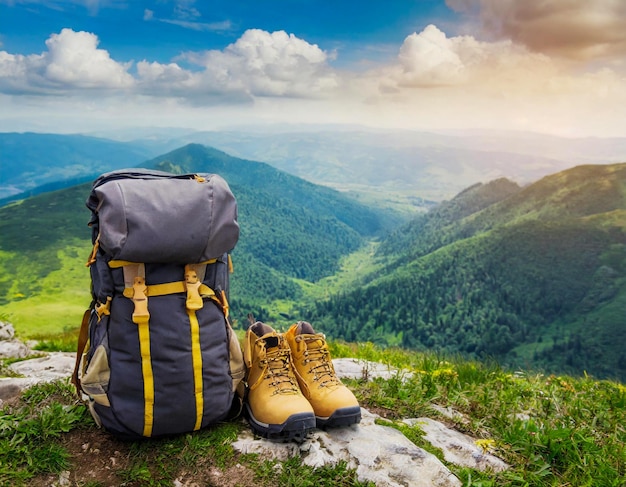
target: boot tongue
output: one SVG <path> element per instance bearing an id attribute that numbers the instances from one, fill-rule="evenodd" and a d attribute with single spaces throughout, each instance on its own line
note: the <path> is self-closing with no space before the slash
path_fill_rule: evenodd
<path id="1" fill-rule="evenodd" d="M 251 327 L 252 332 L 258 337 L 265 342 L 266 349 L 278 347 L 279 343 L 279 338 L 276 332 L 269 326 L 264 323 L 260 322 L 255 322 Z"/>
<path id="2" fill-rule="evenodd" d="M 323 347 L 325 341 L 324 340 L 321 336 L 317 335 L 307 335 L 306 337 L 306 341 L 307 347 L 309 350 L 314 349 L 319 349 Z"/>
<path id="3" fill-rule="evenodd" d="M 265 344 L 266 350 L 268 349 L 275 348 L 279 346 L 279 337 L 274 334 L 270 334 L 263 337 L 261 338 L 264 340 Z"/>

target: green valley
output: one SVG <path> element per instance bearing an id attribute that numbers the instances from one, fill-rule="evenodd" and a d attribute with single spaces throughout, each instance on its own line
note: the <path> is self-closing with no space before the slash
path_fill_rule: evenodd
<path id="1" fill-rule="evenodd" d="M 191 144 L 146 162 L 142 165 L 172 172 L 215 172 L 225 177 L 238 200 L 241 237 L 233 252 L 234 272 L 231 282 L 231 305 L 236 327 L 244 328 L 248 312 L 280 329 L 301 318 L 311 321 L 331 338 L 447 354 L 459 354 L 474 359 L 495 359 L 506 367 L 539 368 L 550 372 L 626 379 L 626 325 L 626 164 L 582 166 L 554 174 L 523 188 L 505 178 L 471 186 L 453 198 L 406 222 L 395 212 L 364 205 L 339 192 L 304 181 L 259 162 L 238 159 L 203 145 Z M 0 208 L 0 318 L 13 322 L 22 337 L 47 336 L 77 328 L 83 309 L 89 304 L 89 277 L 84 265 L 90 250 L 89 213 L 84 204 L 91 185 L 85 184 L 37 196 Z"/>

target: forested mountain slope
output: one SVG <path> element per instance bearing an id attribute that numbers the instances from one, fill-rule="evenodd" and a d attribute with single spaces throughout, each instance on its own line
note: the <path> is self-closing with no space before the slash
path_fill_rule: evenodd
<path id="1" fill-rule="evenodd" d="M 298 299 L 302 290 L 293 279 L 315 280 L 335 273 L 340 258 L 361 246 L 365 239 L 383 230 L 389 219 L 333 190 L 317 186 L 281 172 L 265 164 L 237 159 L 203 146 L 190 145 L 143 164 L 144 166 L 179 172 L 201 172 L 218 173 L 228 181 L 238 201 L 241 232 L 240 240 L 233 253 L 235 272 L 232 279 L 233 313 L 237 318 L 253 311 L 262 316 L 262 308 L 274 299 Z M 90 247 L 89 212 L 84 205 L 91 186 L 87 184 L 40 195 L 0 208 L 0 314 L 9 317 L 19 330 L 21 323 L 35 323 L 43 327 L 73 326 L 80 320 L 81 310 L 89 304 L 88 273 L 84 266 Z"/>
<path id="2" fill-rule="evenodd" d="M 502 178 L 485 184 L 481 183 L 476 184 L 466 189 L 449 201 L 444 201 L 430 211 L 415 218 L 389 235 L 382 243 L 379 249 L 379 255 L 387 254 L 400 253 L 407 251 L 412 255 L 418 254 L 423 255 L 459 238 L 469 236 L 468 232 L 463 232 L 463 226 L 459 224 L 464 218 L 474 214 L 518 192 L 520 188 L 517 184 L 506 179 Z"/>
<path id="3" fill-rule="evenodd" d="M 495 184 L 508 186 L 512 194 L 492 204 L 476 205 L 474 212 L 449 210 L 455 205 L 444 204 L 393 234 L 380 245 L 380 257 L 386 264 L 383 271 L 372 274 L 367 285 L 319 303 L 309 311 L 330 335 L 353 341 L 369 339 L 421 349 L 436 349 L 478 356 L 492 356 L 511 365 L 542 366 L 552 370 L 625 378 L 626 308 L 626 163 L 602 166 L 582 166 L 547 177 L 530 186 L 519 190 L 501 181 Z M 458 203 L 473 193 L 486 191 L 487 187 L 473 187 L 452 201 Z"/>
<path id="4" fill-rule="evenodd" d="M 287 200 L 320 215 L 335 218 L 363 235 L 372 235 L 390 228 L 398 222 L 392 213 L 383 213 L 358 203 L 336 191 L 323 186 L 316 185 L 272 167 L 265 163 L 236 158 L 216 149 L 198 144 L 190 144 L 144 163 L 144 167 L 153 167 L 170 172 L 196 172 L 209 170 L 223 176 L 233 187 L 246 187 L 256 194 L 267 196 L 276 202 Z M 383 214 L 387 218 L 380 218 Z"/>

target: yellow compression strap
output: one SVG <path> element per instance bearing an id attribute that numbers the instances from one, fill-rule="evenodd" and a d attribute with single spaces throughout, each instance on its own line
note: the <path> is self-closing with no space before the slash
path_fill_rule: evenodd
<path id="1" fill-rule="evenodd" d="M 148 285 L 146 287 L 145 296 L 150 297 L 181 293 L 186 293 L 187 291 L 186 283 L 183 281 L 177 281 L 168 283 Z M 208 286 L 204 284 L 201 284 L 198 289 L 200 296 L 216 300 L 215 292 Z M 132 299 L 134 291 L 133 287 L 129 287 L 124 289 L 123 295 L 128 298 Z"/>
<path id="2" fill-rule="evenodd" d="M 150 437 L 152 434 L 154 419 L 154 398 L 155 394 L 153 373 L 151 361 L 149 319 L 150 317 L 147 307 L 147 301 L 145 279 L 143 276 L 135 276 L 134 281 L 133 288 L 129 288 L 134 292 L 132 298 L 135 304 L 135 311 L 132 316 L 133 322 L 137 324 L 140 349 L 144 392 L 144 425 L 143 436 Z M 143 273 L 142 269 L 139 273 Z"/>
<path id="3" fill-rule="evenodd" d="M 151 361 L 150 346 L 150 338 L 148 321 L 138 323 L 139 340 L 142 365 L 142 371 L 144 387 L 144 403 L 145 403 L 143 436 L 148 437 L 152 436 L 152 430 L 154 418 L 154 381 Z"/>
<path id="4" fill-rule="evenodd" d="M 203 381 L 202 358 L 200 342 L 200 328 L 196 313 L 197 310 L 203 308 L 203 301 L 199 290 L 206 266 L 198 266 L 190 264 L 185 266 L 185 283 L 187 291 L 186 308 L 190 324 L 190 330 L 194 385 L 194 393 L 196 408 L 196 421 L 194 426 L 194 430 L 200 429 L 202 421 L 204 404 L 203 395 Z M 200 272 L 201 275 L 200 280 L 198 275 Z"/>
<path id="5" fill-rule="evenodd" d="M 194 394 L 196 406 L 196 421 L 194 427 L 194 431 L 200 429 L 202 421 L 204 405 L 203 394 L 202 353 L 201 355 L 200 338 L 200 329 L 195 310 L 188 309 L 187 312 L 190 323 L 193 372 L 194 380 Z"/>
<path id="6" fill-rule="evenodd" d="M 152 436 L 154 420 L 154 409 L 155 389 L 151 358 L 150 330 L 149 326 L 150 314 L 148 308 L 148 301 L 147 288 L 145 280 L 145 266 L 141 263 L 124 263 L 123 267 L 125 288 L 124 295 L 133 301 L 134 306 L 132 321 L 137 325 L 144 393 L 144 427 L 142 435 L 146 437 Z"/>
<path id="7" fill-rule="evenodd" d="M 123 267 L 128 265 L 139 264 L 136 262 L 129 261 L 123 260 L 111 260 L 108 264 L 110 268 L 118 268 Z M 218 261 L 217 260 L 216 258 L 201 262 L 197 265 L 204 264 L 212 264 Z"/>

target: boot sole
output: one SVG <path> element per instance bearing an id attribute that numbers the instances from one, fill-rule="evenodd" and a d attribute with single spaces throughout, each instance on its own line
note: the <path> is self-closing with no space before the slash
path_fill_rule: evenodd
<path id="1" fill-rule="evenodd" d="M 316 419 L 313 413 L 297 413 L 288 417 L 286 421 L 280 424 L 269 424 L 261 422 L 255 418 L 248 404 L 246 404 L 246 415 L 250 426 L 255 434 L 264 438 L 272 440 L 285 441 L 304 441 L 311 430 L 315 428 L 316 424 Z"/>
<path id="2" fill-rule="evenodd" d="M 360 406 L 349 407 L 337 409 L 331 416 L 325 418 L 316 416 L 316 426 L 321 429 L 328 428 L 332 428 L 346 426 L 359 423 L 361 419 L 361 410 Z"/>

